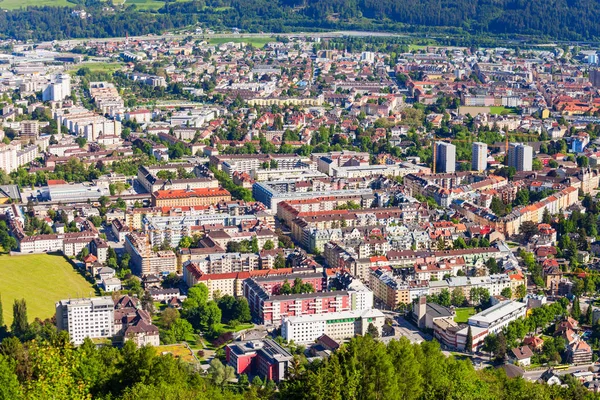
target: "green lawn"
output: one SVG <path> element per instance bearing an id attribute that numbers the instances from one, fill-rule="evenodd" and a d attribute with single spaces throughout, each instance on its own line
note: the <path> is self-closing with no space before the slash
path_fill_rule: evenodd
<path id="1" fill-rule="evenodd" d="M 474 307 L 466 307 L 464 308 L 456 308 L 456 315 L 454 319 L 456 323 L 465 323 L 467 322 L 469 317 L 475 314 L 476 312 Z"/>
<path id="2" fill-rule="evenodd" d="M 0 292 L 2 299 L 5 325 L 10 326 L 12 319 L 12 306 L 15 299 L 25 298 L 27 304 L 28 318 L 31 322 L 37 317 L 44 319 L 52 317 L 55 313 L 55 302 L 63 299 L 95 296 L 96 292 L 91 284 L 84 279 L 62 256 L 42 254 L 35 255 L 13 256 L 4 255 L 0 256 Z"/>
<path id="3" fill-rule="evenodd" d="M 509 114 L 515 114 L 516 112 L 517 111 L 513 108 L 501 106 L 491 106 L 490 109 L 490 113 L 493 114 L 501 115 L 504 111 Z"/>
<path id="4" fill-rule="evenodd" d="M 248 38 L 238 37 L 229 37 L 225 38 L 209 38 L 209 44 L 216 45 L 232 42 L 235 43 L 246 43 L 258 48 L 264 47 L 267 43 L 275 41 L 275 38 L 253 37 Z"/>
<path id="5" fill-rule="evenodd" d="M 68 72 L 72 75 L 76 74 L 78 70 L 85 67 L 89 68 L 91 73 L 113 73 L 119 70 L 123 67 L 123 63 L 116 62 L 112 63 L 104 62 L 91 62 L 79 64 L 75 66 L 70 70 Z"/>
<path id="6" fill-rule="evenodd" d="M 8 9 L 10 10 L 15 9 L 24 8 L 28 6 L 68 6 L 72 7 L 76 5 L 65 0 L 0 0 L 0 9 Z"/>

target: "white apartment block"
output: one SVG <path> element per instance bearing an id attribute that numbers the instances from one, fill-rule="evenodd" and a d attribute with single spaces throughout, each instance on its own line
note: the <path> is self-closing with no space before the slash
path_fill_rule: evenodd
<path id="1" fill-rule="evenodd" d="M 114 303 L 110 296 L 105 297 L 73 299 L 63 300 L 56 303 L 56 321 L 58 330 L 67 330 L 73 343 L 77 345 L 82 344 L 85 338 L 109 338 L 113 336 L 114 314 Z"/>
<path id="2" fill-rule="evenodd" d="M 321 314 L 313 314 L 298 316 L 284 317 L 282 321 L 281 332 L 282 337 L 289 342 L 293 340 L 296 343 L 313 343 L 316 339 L 325 334 L 335 340 L 339 341 L 352 338 L 356 335 L 363 335 L 367 333 L 369 324 L 373 324 L 380 334 L 385 321 L 385 316 L 381 311 L 374 309 L 367 310 L 359 310 L 336 312 Z"/>
<path id="3" fill-rule="evenodd" d="M 12 145 L 0 144 L 0 169 L 7 173 L 7 174 L 14 171 L 18 168 L 17 157 L 17 148 Z"/>
<path id="4" fill-rule="evenodd" d="M 487 143 L 476 142 L 472 144 L 472 170 L 481 172 L 487 170 Z"/>
<path id="5" fill-rule="evenodd" d="M 66 97 L 70 96 L 71 92 L 70 76 L 67 74 L 60 74 L 53 78 L 47 87 L 43 88 L 43 101 L 63 101 Z"/>
<path id="6" fill-rule="evenodd" d="M 437 151 L 436 158 L 437 168 L 438 172 L 443 172 L 448 173 L 455 172 L 456 168 L 456 147 L 450 143 L 442 142 L 436 142 Z M 433 171 L 434 173 L 437 171 Z"/>

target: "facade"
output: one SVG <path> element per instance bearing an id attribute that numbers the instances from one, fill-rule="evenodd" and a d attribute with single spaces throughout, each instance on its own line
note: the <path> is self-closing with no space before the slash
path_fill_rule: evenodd
<path id="1" fill-rule="evenodd" d="M 468 324 L 475 327 L 484 328 L 488 330 L 488 333 L 497 333 L 511 322 L 526 315 L 527 307 L 525 303 L 518 302 L 509 300 L 505 300 L 475 315 L 471 316 L 468 320 Z"/>
<path id="2" fill-rule="evenodd" d="M 442 142 L 436 142 L 437 151 L 436 158 L 437 170 L 433 173 L 438 172 L 451 173 L 456 171 L 456 147 L 450 143 Z"/>
<path id="3" fill-rule="evenodd" d="M 513 167 L 518 171 L 532 171 L 533 149 L 531 146 L 525 145 L 521 143 L 510 143 L 509 147 L 508 160 L 508 166 Z"/>
<path id="4" fill-rule="evenodd" d="M 479 171 L 479 172 L 487 170 L 487 143 L 476 142 L 472 144 L 472 164 L 471 169 L 474 171 Z"/>
<path id="5" fill-rule="evenodd" d="M 126 236 L 125 241 L 125 249 L 131 257 L 132 272 L 138 276 L 143 277 L 147 275 L 157 274 L 164 275 L 177 271 L 177 256 L 171 251 L 160 251 L 154 252 L 151 247 L 147 237 L 136 233 L 131 233 Z"/>
<path id="6" fill-rule="evenodd" d="M 335 340 L 343 340 L 351 338 L 357 335 L 366 335 L 369 324 L 373 324 L 380 334 L 385 321 L 385 316 L 381 311 L 374 309 L 368 310 L 358 310 L 286 317 L 282 319 L 281 334 L 285 340 L 297 343 L 312 343 L 317 339 L 324 334 Z"/>
<path id="7" fill-rule="evenodd" d="M 56 321 L 58 330 L 67 330 L 74 344 L 81 344 L 87 336 L 92 339 L 103 338 L 109 338 L 113 336 L 114 312 L 114 304 L 111 297 L 100 297 L 96 298 L 89 298 L 62 300 L 56 304 Z"/>
<path id="8" fill-rule="evenodd" d="M 174 206 L 198 206 L 213 205 L 222 201 L 231 201 L 231 195 L 227 190 L 220 188 L 202 188 L 204 189 L 163 190 L 155 191 L 152 195 L 152 205 L 157 207 Z"/>
<path id="9" fill-rule="evenodd" d="M 228 365 L 233 367 L 238 375 L 243 374 L 260 376 L 264 380 L 273 380 L 275 383 L 284 380 L 289 364 L 293 357 L 289 352 L 271 339 L 264 339 L 254 341 L 234 342 L 226 346 L 225 350 Z"/>

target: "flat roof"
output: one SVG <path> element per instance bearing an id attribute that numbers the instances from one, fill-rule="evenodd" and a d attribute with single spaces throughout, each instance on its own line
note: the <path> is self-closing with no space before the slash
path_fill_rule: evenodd
<path id="1" fill-rule="evenodd" d="M 511 313 L 521 308 L 525 308 L 527 304 L 519 302 L 510 300 L 506 300 L 495 305 L 469 318 L 469 325 L 472 321 L 475 322 L 491 323 L 498 320 Z"/>

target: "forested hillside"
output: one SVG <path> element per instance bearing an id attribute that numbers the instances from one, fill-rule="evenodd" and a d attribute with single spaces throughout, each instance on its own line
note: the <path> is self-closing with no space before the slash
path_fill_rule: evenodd
<path id="1" fill-rule="evenodd" d="M 590 40 L 600 38 L 600 8 L 597 0 L 558 0 L 550 2 L 538 0 L 306 0 L 197 0 L 186 2 L 168 2 L 158 11 L 140 10 L 133 4 L 126 7 L 115 6 L 115 12 L 105 12 L 106 2 L 98 0 L 80 0 L 80 4 L 90 13 L 90 18 L 82 19 L 72 16 L 70 7 L 37 7 L 0 13 L 0 37 L 10 38 L 42 40 L 89 37 L 103 37 L 157 33 L 201 22 L 211 28 L 228 28 L 235 27 L 251 32 L 287 32 L 332 29 L 353 29 L 389 31 L 404 31 L 476 35 L 487 34 L 526 34 L 564 40 Z"/>

